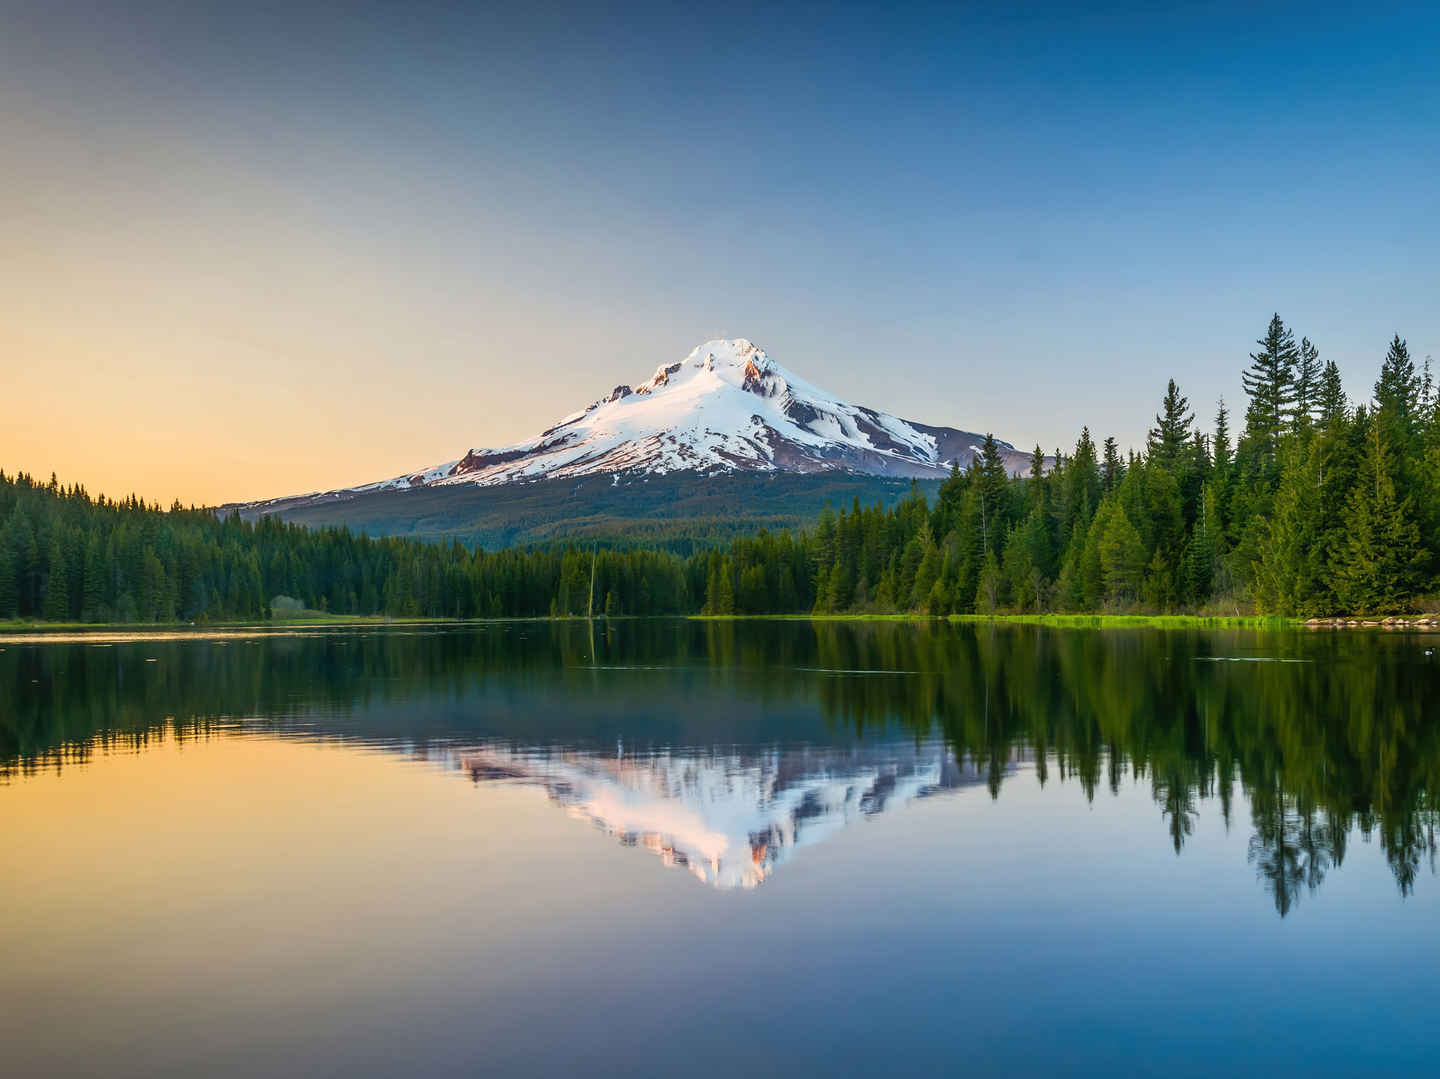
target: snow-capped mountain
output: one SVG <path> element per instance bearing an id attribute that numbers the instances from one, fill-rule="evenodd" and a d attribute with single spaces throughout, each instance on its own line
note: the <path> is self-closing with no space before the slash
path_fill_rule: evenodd
<path id="1" fill-rule="evenodd" d="M 546 478 L 567 478 L 599 474 L 648 475 L 682 472 L 797 472 L 848 471 L 880 476 L 938 478 L 948 473 L 952 460 L 965 467 L 983 444 L 983 435 L 903 420 L 870 408 L 850 404 L 788 372 L 747 339 L 706 341 L 679 362 L 660 366 L 652 377 L 635 386 L 621 385 L 527 441 L 499 448 L 471 449 L 458 459 L 337 494 L 448 485 L 493 485 Z M 1000 442 L 1009 470 L 1019 472 L 1029 468 L 1030 456 Z"/>

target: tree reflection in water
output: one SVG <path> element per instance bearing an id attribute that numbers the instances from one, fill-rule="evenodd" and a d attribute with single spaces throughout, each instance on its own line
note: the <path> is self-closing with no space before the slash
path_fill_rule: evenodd
<path id="1" fill-rule="evenodd" d="M 1237 781 L 1251 808 L 1249 859 L 1282 917 L 1343 863 L 1351 833 L 1378 839 L 1403 894 L 1410 894 L 1422 866 L 1436 867 L 1434 792 L 1440 779 L 1440 668 L 1422 638 L 1408 634 L 1051 629 L 1030 626 L 771 621 L 718 622 L 615 620 L 608 622 L 515 623 L 427 630 L 378 630 L 179 641 L 133 640 L 109 644 L 0 642 L 0 776 L 83 763 L 97 750 L 140 749 L 155 737 L 200 738 L 236 724 L 281 732 L 312 731 L 412 747 L 473 744 L 496 739 L 597 751 L 621 741 L 634 752 L 795 744 L 841 746 L 904 733 L 938 741 L 998 798 L 1018 754 L 1032 761 L 1040 782 L 1078 783 L 1092 801 L 1098 790 L 1147 779 L 1174 849 L 1181 854 L 1206 802 L 1215 802 L 1229 828 Z"/>

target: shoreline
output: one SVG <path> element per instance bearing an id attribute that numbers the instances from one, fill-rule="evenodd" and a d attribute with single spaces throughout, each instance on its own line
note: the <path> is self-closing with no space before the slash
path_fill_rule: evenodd
<path id="1" fill-rule="evenodd" d="M 795 622 L 863 622 L 1032 625 L 1053 628 L 1118 629 L 1186 629 L 1339 630 L 1359 629 L 1440 631 L 1440 614 L 1362 618 L 1344 616 L 1303 619 L 1298 617 L 1113 614 L 969 614 L 929 615 L 917 613 L 819 614 L 701 614 L 596 616 L 594 621 L 684 620 L 698 622 L 782 621 Z M 330 615 L 323 617 L 291 619 L 159 623 L 0 621 L 0 642 L 17 643 L 27 640 L 116 636 L 182 639 L 202 639 L 250 634 L 281 635 L 298 632 L 378 627 L 473 626 L 514 623 L 564 623 L 587 622 L 583 615 L 481 618 L 477 619 L 429 618 L 400 618 L 377 615 Z"/>
<path id="2" fill-rule="evenodd" d="M 730 621 L 780 620 L 786 621 L 885 622 L 1033 625 L 1058 628 L 1243 628 L 1286 629 L 1303 628 L 1303 622 L 1296 618 L 1269 616 L 1208 616 L 1186 615 L 1092 614 L 1010 614 L 976 615 L 970 614 L 928 615 L 918 614 L 825 614 L 803 615 L 690 615 L 690 620 L 719 622 Z"/>

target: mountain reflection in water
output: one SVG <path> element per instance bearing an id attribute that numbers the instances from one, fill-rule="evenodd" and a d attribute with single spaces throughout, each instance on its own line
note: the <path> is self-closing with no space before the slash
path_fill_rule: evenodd
<path id="1" fill-rule="evenodd" d="M 718 887 L 754 886 L 805 845 L 870 813 L 965 784 L 983 785 L 998 800 L 1021 759 L 1038 782 L 1077 783 L 1091 801 L 1126 784 L 1147 784 L 1176 855 L 1182 854 L 1206 805 L 1218 811 L 1228 831 L 1249 815 L 1246 857 L 1282 917 L 1340 867 L 1354 838 L 1378 841 L 1403 896 L 1435 861 L 1436 791 L 1440 789 L 1440 662 L 1427 654 L 1433 635 L 1249 631 L 1058 630 L 1028 626 L 763 621 L 726 623 L 620 620 L 607 623 L 531 623 L 200 640 L 119 639 L 106 645 L 0 640 L 0 779 L 85 763 L 95 751 L 142 750 L 151 739 L 235 730 L 331 740 L 462 760 L 475 777 L 507 776 L 543 787 L 556 802 L 627 841 L 648 846 Z"/>
<path id="2" fill-rule="evenodd" d="M 459 754 L 459 766 L 476 781 L 506 780 L 537 783 L 573 816 L 593 823 L 628 845 L 644 847 L 716 888 L 752 888 L 766 880 L 801 847 L 816 843 L 859 819 L 903 807 L 918 798 L 986 782 L 983 772 L 961 769 L 942 742 L 908 748 L 903 744 L 845 750 L 811 746 L 728 753 L 630 755 L 568 751 L 541 753 L 489 747 Z"/>

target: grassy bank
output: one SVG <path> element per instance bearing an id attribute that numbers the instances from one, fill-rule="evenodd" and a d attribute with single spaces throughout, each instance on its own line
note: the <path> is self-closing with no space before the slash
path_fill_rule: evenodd
<path id="1" fill-rule="evenodd" d="M 1305 620 L 1290 617 L 1115 614 L 1017 614 L 933 616 L 917 613 L 844 613 L 840 614 L 769 614 L 661 616 L 617 616 L 610 620 L 625 621 L 647 617 L 666 618 L 681 617 L 700 622 L 778 621 L 863 623 L 867 622 L 1036 625 L 1057 628 L 1096 628 L 1209 629 L 1236 628 L 1282 630 L 1302 628 Z M 318 614 L 269 620 L 148 623 L 47 622 L 38 620 L 0 620 L 0 634 L 31 632 L 159 632 L 343 627 L 372 625 L 385 626 L 457 625 L 502 622 L 585 622 L 584 615 L 545 617 L 478 619 L 400 618 L 381 615 Z M 1363 628 L 1379 626 L 1378 622 L 1365 622 Z M 602 614 L 594 620 L 606 621 Z"/>
<path id="2" fill-rule="evenodd" d="M 1077 628 L 1244 628 L 1289 629 L 1302 625 L 1301 619 L 1272 616 L 1209 616 L 1187 615 L 1099 614 L 1013 614 L 992 616 L 974 615 L 950 615 L 949 620 L 953 622 L 1003 622 Z"/>
<path id="3" fill-rule="evenodd" d="M 1259 616 L 1221 616 L 1110 614 L 1017 614 L 933 616 L 918 613 L 902 614 L 857 613 L 853 614 L 737 615 L 693 615 L 692 620 L 709 621 L 738 621 L 759 619 L 807 621 L 896 622 L 1002 623 L 1040 625 L 1061 628 L 1245 628 L 1290 629 L 1302 625 L 1302 619 Z"/>

